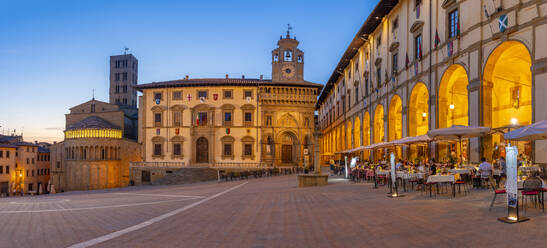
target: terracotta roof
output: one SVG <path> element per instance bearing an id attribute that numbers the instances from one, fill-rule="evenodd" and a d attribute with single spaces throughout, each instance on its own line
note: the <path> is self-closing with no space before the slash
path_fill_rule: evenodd
<path id="1" fill-rule="evenodd" d="M 365 42 L 370 34 L 381 24 L 382 18 L 388 14 L 398 3 L 398 0 L 380 0 L 373 11 L 370 14 L 349 45 L 324 87 L 320 95 L 316 104 L 316 108 L 319 108 L 332 88 L 337 81 L 344 74 L 341 74 L 348 65 L 352 58 L 356 55 L 360 48 Z"/>
<path id="2" fill-rule="evenodd" d="M 11 143 L 16 142 L 21 139 L 22 139 L 22 136 L 12 136 L 4 135 L 0 135 L 0 143 Z"/>
<path id="3" fill-rule="evenodd" d="M 38 145 L 33 143 L 27 142 L 26 142 L 22 141 L 24 142 L 18 142 L 12 143 L 12 145 L 21 146 L 38 146 Z"/>
<path id="4" fill-rule="evenodd" d="M 50 152 L 49 148 L 42 147 L 38 147 L 38 152 L 41 153 L 48 153 Z"/>
<path id="5" fill-rule="evenodd" d="M 68 127 L 66 130 L 81 129 L 117 129 L 121 130 L 121 128 L 120 127 L 113 124 L 104 119 L 97 116 L 90 116 L 77 123 L 74 124 Z"/>
<path id="6" fill-rule="evenodd" d="M 321 89 L 323 85 L 306 81 L 298 82 L 274 82 L 271 80 L 249 79 L 221 78 L 200 78 L 196 79 L 185 79 L 168 81 L 158 82 L 154 82 L 146 84 L 140 84 L 132 87 L 140 91 L 144 89 L 154 88 L 173 87 L 184 87 L 207 86 L 254 86 L 252 87 L 261 86 L 290 86 L 311 87 Z"/>
<path id="7" fill-rule="evenodd" d="M 0 142 L 0 148 L 17 148 L 17 146 L 9 144 L 1 144 Z"/>

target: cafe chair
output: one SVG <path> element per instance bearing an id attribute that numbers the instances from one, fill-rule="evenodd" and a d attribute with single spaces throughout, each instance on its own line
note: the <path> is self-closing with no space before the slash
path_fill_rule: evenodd
<path id="1" fill-rule="evenodd" d="M 543 204 L 543 200 L 541 199 L 540 190 L 542 191 L 542 182 L 540 179 L 536 178 L 527 178 L 523 183 L 523 191 L 521 192 L 522 198 L 522 203 L 523 201 L 522 207 L 524 211 L 524 213 L 526 213 L 527 205 L 527 200 L 529 199 L 534 203 L 534 207 L 539 204 Z"/>
<path id="2" fill-rule="evenodd" d="M 494 196 L 491 202 L 489 207 L 489 211 L 490 211 L 492 207 L 495 202 L 497 195 L 501 194 L 505 194 L 507 193 L 506 189 L 497 189 L 495 180 L 490 180 L 490 186 L 494 192 Z"/>

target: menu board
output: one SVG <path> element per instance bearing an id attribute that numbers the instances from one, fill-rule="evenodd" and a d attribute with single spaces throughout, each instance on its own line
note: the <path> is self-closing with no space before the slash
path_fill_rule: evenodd
<path id="1" fill-rule="evenodd" d="M 506 149 L 506 173 L 507 177 L 506 184 L 507 198 L 508 208 L 517 208 L 518 197 L 517 166 L 517 162 L 518 150 L 516 146 L 508 147 Z"/>

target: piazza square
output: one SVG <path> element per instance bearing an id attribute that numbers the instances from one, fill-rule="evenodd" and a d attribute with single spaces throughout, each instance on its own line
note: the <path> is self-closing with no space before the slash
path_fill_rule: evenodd
<path id="1" fill-rule="evenodd" d="M 8 3 L 0 21 L 8 38 L 0 43 L 0 100 L 0 234 L 0 247 L 457 247 L 546 247 L 547 221 L 544 196 L 547 191 L 547 102 L 543 96 L 547 91 L 547 2 L 539 0 L 384 0 L 224 2 L 215 0 L 208 3 L 164 0 L 145 2 L 46 3 L 35 1 Z"/>

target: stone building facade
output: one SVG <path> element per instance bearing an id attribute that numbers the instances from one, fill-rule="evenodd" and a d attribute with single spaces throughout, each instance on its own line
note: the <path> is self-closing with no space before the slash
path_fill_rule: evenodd
<path id="1" fill-rule="evenodd" d="M 138 77 L 138 60 L 131 54 L 125 54 L 121 55 L 110 56 L 110 86 L 109 93 L 110 99 L 109 103 L 119 105 L 123 105 L 127 107 L 136 108 L 137 106 L 137 94 L 133 86 L 137 85 Z"/>
<path id="2" fill-rule="evenodd" d="M 482 138 L 474 138 L 463 144 L 464 158 L 477 163 L 480 157 L 494 158 L 503 154 L 503 131 L 512 126 L 529 124 L 547 117 L 547 101 L 540 95 L 547 91 L 547 50 L 544 42 L 547 38 L 547 26 L 545 19 L 547 4 L 540 0 L 503 1 L 471 0 L 407 0 L 401 1 L 381 0 L 360 29 L 341 59 L 321 94 L 316 105 L 319 115 L 319 124 L 323 134 L 321 144 L 323 154 L 330 154 L 361 146 L 425 134 L 428 130 L 456 125 L 487 126 L 501 131 Z M 412 158 L 435 156 L 443 158 L 450 152 L 458 152 L 456 143 L 434 145 L 430 147 L 418 146 L 395 150 L 399 155 L 407 155 Z M 547 164 L 547 141 L 518 142 L 520 152 L 532 157 L 535 163 Z M 384 155 L 379 149 L 374 155 L 366 151 L 361 155 L 368 159 L 371 154 L 376 160 Z"/>
<path id="3" fill-rule="evenodd" d="M 287 33 L 287 37 L 281 37 L 276 48 L 272 53 L 272 80 L 263 79 L 231 78 L 193 79 L 187 77 L 181 80 L 149 83 L 136 86 L 143 94 L 139 101 L 139 140 L 143 145 L 143 158 L 148 166 L 171 163 L 172 166 L 201 166 L 205 167 L 246 165 L 255 166 L 302 166 L 306 163 L 311 163 L 312 135 L 314 128 L 314 105 L 321 85 L 309 82 L 303 80 L 304 54 L 298 47 L 299 42 Z"/>
<path id="4" fill-rule="evenodd" d="M 0 195 L 25 194 L 30 193 L 34 194 L 46 192 L 49 180 L 50 170 L 49 160 L 50 156 L 49 150 L 39 146 L 36 143 L 24 142 L 22 136 L 18 136 L 14 135 L 10 136 L 0 135 Z"/>
<path id="5" fill-rule="evenodd" d="M 4 144 L 0 143 L 0 196 L 6 196 L 13 192 L 12 188 L 16 178 L 15 168 L 16 164 L 16 160 L 15 156 L 17 148 L 17 146 L 9 144 Z"/>
<path id="6" fill-rule="evenodd" d="M 134 139 L 132 134 L 136 132 L 132 121 L 128 121 L 136 115 L 135 109 L 92 99 L 87 102 L 71 108 L 70 113 L 66 115 L 65 141 L 51 145 L 51 163 L 52 183 L 57 191 L 101 189 L 108 188 L 121 187 L 129 185 L 129 162 L 134 161 L 140 161 L 140 147 Z"/>

